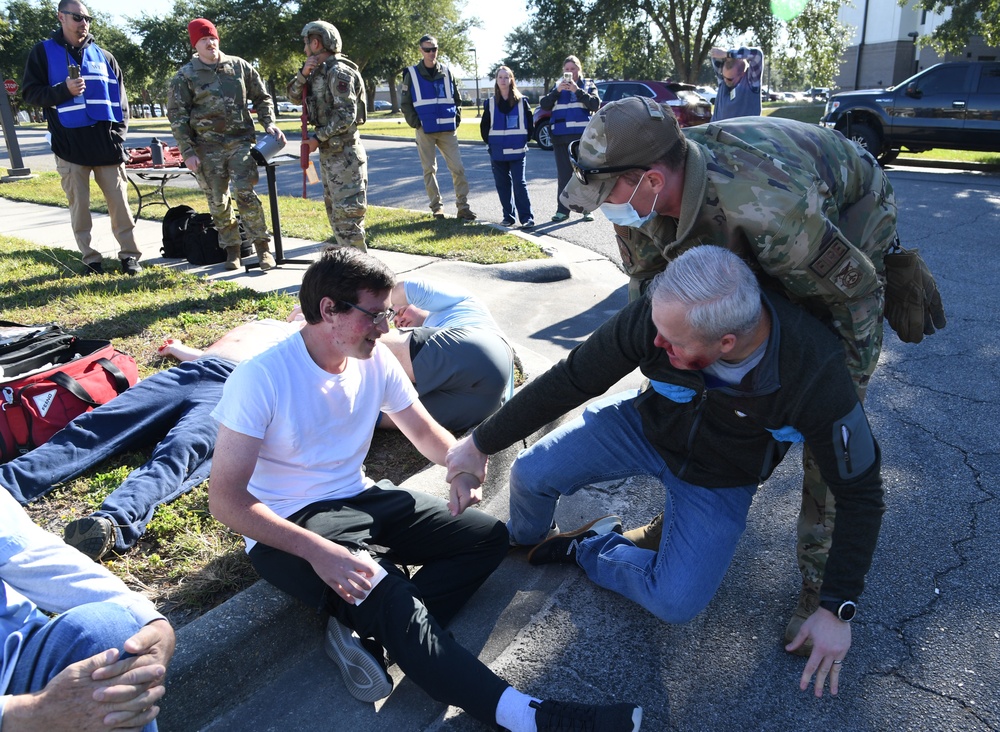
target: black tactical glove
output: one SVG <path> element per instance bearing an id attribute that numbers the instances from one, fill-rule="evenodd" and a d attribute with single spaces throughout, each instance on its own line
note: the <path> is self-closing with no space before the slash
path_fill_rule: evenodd
<path id="1" fill-rule="evenodd" d="M 898 246 L 885 256 L 886 293 L 885 298 L 885 316 L 890 325 L 902 341 L 910 343 L 920 343 L 925 335 L 931 335 L 938 329 L 945 327 L 947 322 L 940 294 L 935 281 L 927 266 L 920 256 L 918 250 L 908 250 Z"/>

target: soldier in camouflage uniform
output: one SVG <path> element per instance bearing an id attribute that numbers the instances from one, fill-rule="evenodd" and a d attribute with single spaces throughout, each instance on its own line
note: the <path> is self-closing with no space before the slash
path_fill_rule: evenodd
<path id="1" fill-rule="evenodd" d="M 308 138 L 309 152 L 319 149 L 326 210 L 337 244 L 355 247 L 366 253 L 364 218 L 367 208 L 367 157 L 358 132 L 358 126 L 366 122 L 366 92 L 358 67 L 341 53 L 342 41 L 336 26 L 323 21 L 313 21 L 302 29 L 307 61 L 287 86 L 288 99 L 300 101 L 306 88 L 305 108 L 314 131 Z"/>
<path id="2" fill-rule="evenodd" d="M 862 401 L 881 349 L 884 300 L 883 258 L 896 238 L 896 209 L 892 187 L 872 156 L 834 131 L 781 119 L 748 117 L 681 130 L 667 107 L 635 97 L 603 108 L 570 153 L 578 175 L 563 192 L 563 200 L 576 210 L 602 209 L 615 226 L 625 270 L 630 275 L 629 298 L 636 299 L 654 275 L 689 248 L 710 243 L 733 250 L 752 266 L 763 283 L 777 288 L 829 326 L 843 344 L 849 371 Z M 821 595 L 823 575 L 833 536 L 835 509 L 832 496 L 808 448 L 804 451 L 803 500 L 798 523 L 798 561 L 803 580 L 799 603 L 786 630 L 786 644 L 794 640 L 804 620 L 817 611 L 821 600 L 841 601 Z M 621 160 L 607 154 L 607 138 L 620 125 L 640 126 L 655 139 L 670 136 L 677 143 L 658 161 L 650 151 L 643 160 Z M 659 516 L 650 525 L 625 534 L 639 545 L 659 547 Z M 796 650 L 808 656 L 808 642 Z M 662 149 L 663 145 L 651 142 L 647 150 Z"/>
<path id="3" fill-rule="evenodd" d="M 269 249 L 270 238 L 261 203 L 254 189 L 259 179 L 258 167 L 249 153 L 255 142 L 254 125 L 246 103 L 253 102 L 259 123 L 272 136 L 284 143 L 284 135 L 274 124 L 272 101 L 259 74 L 246 60 L 220 52 L 218 32 L 210 21 L 198 17 L 188 25 L 189 36 L 197 56 L 181 68 L 170 83 L 167 112 L 171 128 L 187 167 L 191 169 L 207 198 L 210 211 L 219 234 L 220 245 L 227 253 L 226 269 L 237 270 L 240 265 L 241 237 L 230 194 L 231 182 L 243 226 L 249 239 L 254 243 L 262 271 L 276 266 Z"/>

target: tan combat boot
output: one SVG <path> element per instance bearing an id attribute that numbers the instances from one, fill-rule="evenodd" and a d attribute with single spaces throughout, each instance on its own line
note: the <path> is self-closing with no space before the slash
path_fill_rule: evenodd
<path id="1" fill-rule="evenodd" d="M 238 270 L 241 265 L 240 246 L 236 245 L 237 246 L 230 246 L 225 248 L 227 257 L 226 255 L 225 270 Z"/>
<path id="2" fill-rule="evenodd" d="M 623 536 L 639 548 L 648 549 L 658 552 L 662 535 L 662 530 L 663 514 L 661 513 L 650 521 L 647 525 L 625 532 Z"/>
<path id="3" fill-rule="evenodd" d="M 811 583 L 803 582 L 797 606 L 786 628 L 784 635 L 785 645 L 791 643 L 797 635 L 802 625 L 819 607 L 819 588 Z M 811 640 L 808 640 L 790 654 L 808 657 L 812 651 L 813 645 Z"/>
<path id="4" fill-rule="evenodd" d="M 264 271 L 270 270 L 276 266 L 275 260 L 269 250 L 269 242 L 264 241 L 262 242 L 256 242 L 255 247 L 258 257 L 260 269 Z"/>

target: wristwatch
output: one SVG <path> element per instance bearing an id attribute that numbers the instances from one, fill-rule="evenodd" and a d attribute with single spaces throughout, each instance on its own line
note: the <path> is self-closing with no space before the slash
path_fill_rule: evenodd
<path id="1" fill-rule="evenodd" d="M 840 620 L 844 622 L 851 622 L 855 617 L 857 613 L 857 605 L 854 601 L 826 600 L 820 600 L 819 606 L 831 612 Z"/>

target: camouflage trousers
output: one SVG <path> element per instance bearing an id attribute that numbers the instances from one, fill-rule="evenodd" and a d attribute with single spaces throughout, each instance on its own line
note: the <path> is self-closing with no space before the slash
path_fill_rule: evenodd
<path id="1" fill-rule="evenodd" d="M 242 225 L 249 241 L 255 244 L 268 243 L 270 239 L 261 202 L 254 189 L 259 179 L 258 166 L 250 155 L 251 143 L 242 140 L 225 146 L 199 147 L 197 151 L 201 163 L 195 177 L 206 196 L 211 216 L 218 232 L 220 247 L 224 248 L 241 246 L 240 224 L 234 213 L 230 185 L 233 190 Z"/>
<path id="2" fill-rule="evenodd" d="M 356 247 L 363 252 L 367 252 L 364 219 L 367 209 L 367 154 L 359 139 L 355 138 L 340 146 L 333 140 L 320 147 L 321 178 L 324 190 L 324 201 L 329 221 L 338 245 Z"/>

